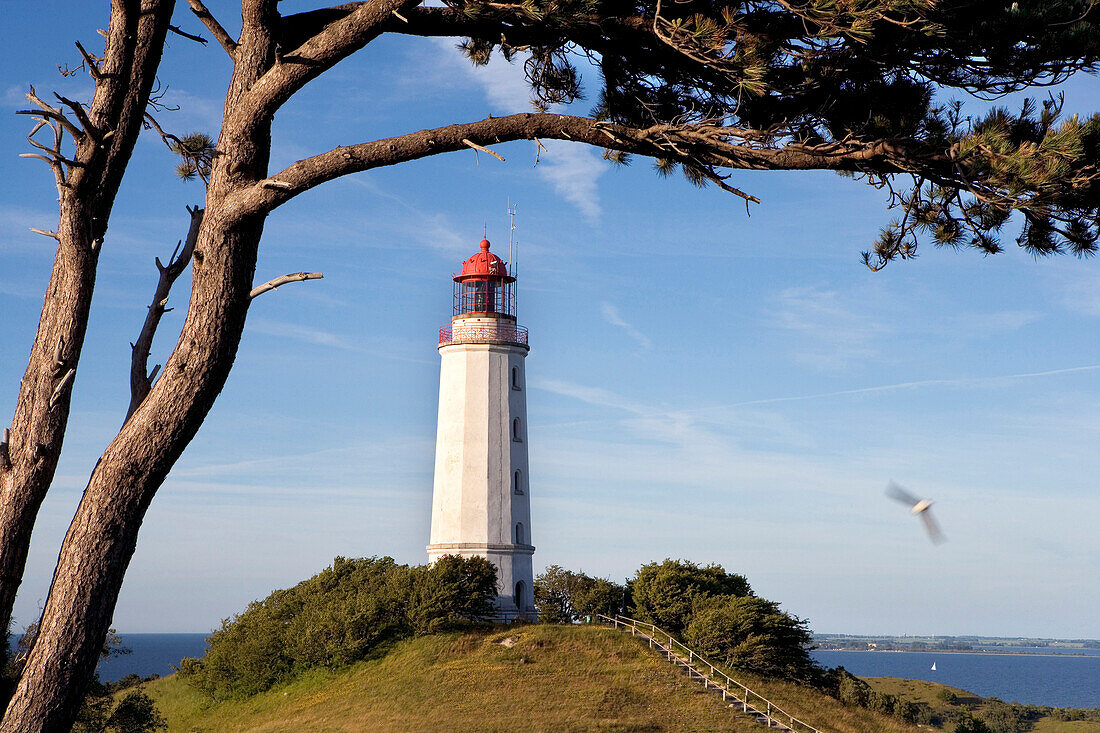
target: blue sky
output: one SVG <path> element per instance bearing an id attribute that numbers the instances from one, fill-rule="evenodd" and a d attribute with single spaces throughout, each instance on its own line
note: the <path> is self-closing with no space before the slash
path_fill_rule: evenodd
<path id="1" fill-rule="evenodd" d="M 206 631 L 253 600 L 318 572 L 336 556 L 391 555 L 404 563 L 426 561 L 438 382 L 436 330 L 450 319 L 451 276 L 487 229 L 495 251 L 507 255 L 507 202 L 518 204 L 519 321 L 530 328 L 532 350 L 527 363 L 535 570 L 552 563 L 621 580 L 643 563 L 672 556 L 722 564 L 822 632 L 1100 637 L 1100 500 L 1095 489 L 1100 471 L 1100 263 L 1067 258 L 1036 261 L 1014 247 L 997 257 L 925 248 L 918 259 L 870 273 L 857 258 L 889 216 L 881 192 L 827 173 L 736 173 L 733 183 L 763 199 L 748 218 L 739 198 L 656 176 L 647 160 L 613 169 L 592 148 L 549 142 L 536 167 L 534 144 L 514 143 L 497 147 L 505 163 L 471 150 L 339 180 L 293 200 L 268 219 L 256 282 L 300 269 L 324 271 L 325 280 L 288 286 L 255 301 L 233 374 L 206 423 L 163 487 L 148 514 L 116 611 L 115 626 L 124 631 Z M 41 514 L 17 608 L 17 625 L 32 622 L 45 598 L 59 545 L 96 457 L 118 429 L 128 401 L 128 354 L 155 286 L 154 256 L 166 257 L 187 228 L 185 205 L 201 202 L 201 184 L 176 181 L 171 157 L 153 136 L 141 140 L 111 219 L 62 464 Z M 86 99 L 89 81 L 57 76 L 56 63 L 79 63 L 71 41 L 95 42 L 107 12 L 97 4 L 43 3 L 9 9 L 0 90 L 0 414 L 10 420 L 52 261 L 51 243 L 26 228 L 54 228 L 56 193 L 45 165 L 22 159 L 29 119 L 15 116 L 28 85 Z M 273 169 L 332 146 L 527 108 L 520 67 L 471 68 L 447 42 L 385 37 L 305 91 L 276 117 Z M 228 66 L 220 49 L 173 38 L 160 74 L 176 111 L 159 116 L 170 130 L 216 132 Z M 931 498 L 949 542 L 933 547 L 912 517 L 882 494 L 889 479 Z M 185 277 L 178 284 L 151 358 L 163 363 L 178 331 L 187 295 Z M 1067 85 L 1067 110 L 1091 112 L 1100 84 L 1090 77 Z"/>

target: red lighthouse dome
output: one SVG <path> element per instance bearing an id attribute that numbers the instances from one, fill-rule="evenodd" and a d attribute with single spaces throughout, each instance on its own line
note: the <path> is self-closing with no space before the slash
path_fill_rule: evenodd
<path id="1" fill-rule="evenodd" d="M 516 324 L 516 278 L 508 272 L 508 264 L 490 251 L 490 242 L 484 238 L 480 243 L 480 250 L 463 262 L 461 272 L 453 275 L 453 301 L 452 326 L 440 330 L 440 347 L 462 343 L 466 344 L 485 343 L 517 345 L 527 349 L 527 329 Z"/>
<path id="2" fill-rule="evenodd" d="M 455 282 L 463 282 L 471 280 L 491 280 L 507 282 L 514 282 L 514 278 L 508 274 L 507 265 L 502 259 L 489 251 L 490 243 L 486 238 L 480 242 L 480 251 L 476 253 L 463 262 L 461 273 L 454 276 Z"/>

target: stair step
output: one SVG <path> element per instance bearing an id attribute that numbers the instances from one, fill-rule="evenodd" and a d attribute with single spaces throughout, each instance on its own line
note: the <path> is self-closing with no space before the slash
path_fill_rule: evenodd
<path id="1" fill-rule="evenodd" d="M 672 637 L 665 632 L 650 624 L 641 623 L 625 617 L 618 617 L 614 619 L 600 615 L 598 618 L 611 623 L 617 629 L 622 624 L 624 632 L 629 628 L 632 636 L 638 636 L 649 643 L 650 648 L 661 654 L 671 663 L 683 669 L 690 679 L 700 681 L 706 690 L 722 694 L 724 701 L 736 700 L 728 706 L 739 713 L 753 718 L 758 724 L 775 730 L 795 733 L 799 732 L 771 717 L 772 709 L 786 718 L 790 716 L 766 700 L 762 700 L 770 712 L 764 712 L 739 699 L 727 688 L 711 679 L 703 672 L 696 669 L 693 663 L 697 660 L 702 665 L 714 670 L 714 666 L 693 651 L 676 642 L 681 647 L 690 653 L 690 657 L 684 657 L 672 651 L 674 644 Z M 792 719 L 792 726 L 796 722 L 802 726 L 801 731 L 821 732 L 809 725 Z M 734 685 L 740 684 L 723 674 L 723 678 Z M 747 694 L 759 695 L 741 687 Z M 645 632 L 644 627 L 650 628 L 652 632 Z M 660 639 L 649 634 L 658 634 Z M 667 638 L 668 647 L 664 644 Z"/>

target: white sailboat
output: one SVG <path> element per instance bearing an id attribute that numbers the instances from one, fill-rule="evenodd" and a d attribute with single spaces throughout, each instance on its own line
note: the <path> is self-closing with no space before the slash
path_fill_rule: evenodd
<path id="1" fill-rule="evenodd" d="M 933 664 L 931 668 L 931 671 L 936 671 L 936 664 L 934 661 Z"/>

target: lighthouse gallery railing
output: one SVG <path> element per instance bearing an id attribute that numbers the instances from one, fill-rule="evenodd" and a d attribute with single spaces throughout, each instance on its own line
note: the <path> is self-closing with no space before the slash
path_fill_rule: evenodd
<path id="1" fill-rule="evenodd" d="M 439 330 L 439 346 L 468 343 L 474 344 L 483 343 L 508 343 L 528 345 L 528 331 L 526 327 L 506 325 L 463 325 L 458 328 L 444 327 Z"/>

